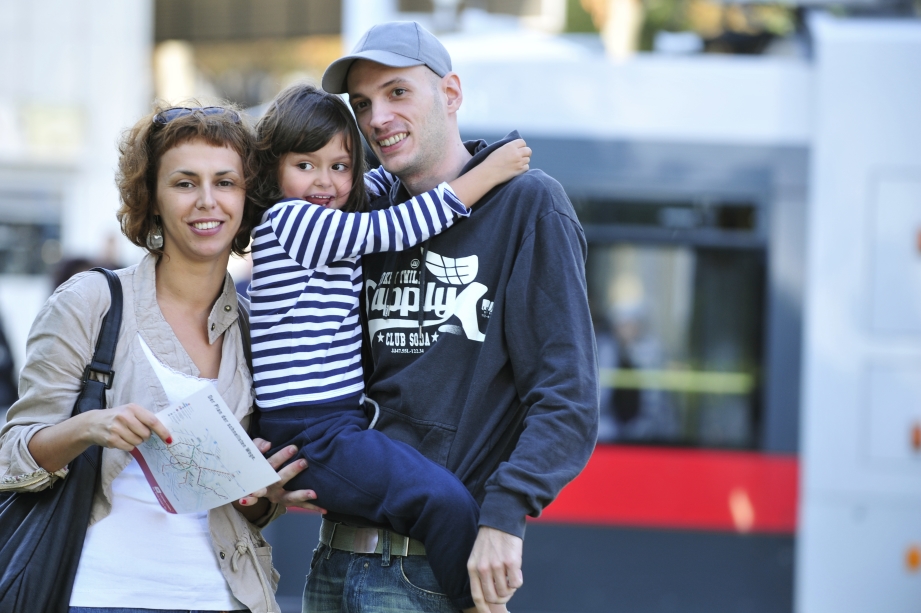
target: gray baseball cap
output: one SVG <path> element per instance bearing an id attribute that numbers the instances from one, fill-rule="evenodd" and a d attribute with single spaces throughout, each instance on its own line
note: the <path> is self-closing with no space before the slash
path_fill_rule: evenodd
<path id="1" fill-rule="evenodd" d="M 351 54 L 334 61 L 326 70 L 322 79 L 322 86 L 325 91 L 338 94 L 347 93 L 347 73 L 356 60 L 367 60 L 391 67 L 407 67 L 425 65 L 441 78 L 452 70 L 451 58 L 446 49 L 436 37 L 417 23 L 405 22 L 389 22 L 374 26 L 367 31 L 356 45 Z"/>

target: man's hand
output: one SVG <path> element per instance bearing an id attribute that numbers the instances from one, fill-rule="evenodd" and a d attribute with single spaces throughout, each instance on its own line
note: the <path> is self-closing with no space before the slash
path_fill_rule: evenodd
<path id="1" fill-rule="evenodd" d="M 505 604 L 510 600 L 514 593 L 523 583 L 521 568 L 523 543 L 522 539 L 493 528 L 481 526 L 467 564 L 471 585 L 471 593 L 478 611 L 488 611 L 487 604 Z"/>

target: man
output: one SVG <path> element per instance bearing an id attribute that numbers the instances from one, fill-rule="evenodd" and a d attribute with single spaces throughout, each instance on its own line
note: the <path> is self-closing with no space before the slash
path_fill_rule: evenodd
<path id="1" fill-rule="evenodd" d="M 595 443 L 598 412 L 597 364 L 584 276 L 585 238 L 573 209 L 560 185 L 541 171 L 531 171 L 494 190 L 477 204 L 471 217 L 417 248 L 401 252 L 364 257 L 363 315 L 368 332 L 365 342 L 371 364 L 367 395 L 376 415 L 376 428 L 455 472 L 481 505 L 479 532 L 468 564 L 473 599 L 481 611 L 487 603 L 504 604 L 522 583 L 521 560 L 526 515 L 536 516 L 585 465 Z M 462 142 L 456 119 L 463 97 L 459 76 L 452 72 L 450 55 L 435 37 L 411 21 L 377 25 L 366 33 L 351 54 L 332 63 L 323 77 L 324 90 L 347 94 L 361 130 L 384 167 L 400 179 L 392 191 L 371 206 L 384 207 L 459 176 L 503 143 Z M 314 562 L 305 594 L 305 611 L 345 610 L 356 597 L 364 610 L 453 611 L 411 540 L 386 530 L 362 528 L 358 518 L 326 517 Z"/>

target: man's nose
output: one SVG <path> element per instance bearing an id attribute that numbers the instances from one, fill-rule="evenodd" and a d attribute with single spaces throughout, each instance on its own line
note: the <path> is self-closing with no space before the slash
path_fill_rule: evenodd
<path id="1" fill-rule="evenodd" d="M 371 128 L 378 129 L 385 127 L 392 119 L 392 113 L 388 104 L 383 102 L 372 105 L 369 124 Z"/>

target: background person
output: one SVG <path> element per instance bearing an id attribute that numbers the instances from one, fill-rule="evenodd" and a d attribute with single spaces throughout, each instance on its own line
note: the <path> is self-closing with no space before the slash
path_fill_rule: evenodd
<path id="1" fill-rule="evenodd" d="M 95 267 L 103 267 L 111 269 L 118 268 L 110 262 L 98 261 L 83 257 L 69 257 L 64 258 L 55 265 L 52 274 L 52 288 L 56 289 L 65 282 L 76 274 L 90 270 Z"/>
<path id="2" fill-rule="evenodd" d="M 121 142 L 118 181 L 122 203 L 118 215 L 124 234 L 148 253 L 138 265 L 117 271 L 123 288 L 124 306 L 107 408 L 70 416 L 111 297 L 103 275 L 85 271 L 59 286 L 38 314 L 27 341 L 27 360 L 21 376 L 21 397 L 12 407 L 0 436 L 0 480 L 10 482 L 26 476 L 22 490 L 39 491 L 66 477 L 66 464 L 93 444 L 105 447 L 90 523 L 71 598 L 71 612 L 170 610 L 278 612 L 273 593 L 278 574 L 272 568 L 270 551 L 258 529 L 281 511 L 264 498 L 248 508 L 234 502 L 200 514 L 170 515 L 159 506 L 130 450 L 154 434 L 170 443 L 170 435 L 154 414 L 212 382 L 236 417 L 246 424 L 252 409 L 251 377 L 244 355 L 236 292 L 226 269 L 231 252 L 241 253 L 248 245 L 252 204 L 245 191 L 252 174 L 252 134 L 235 110 L 221 107 L 159 109 L 138 121 Z M 277 484 L 269 494 L 277 501 L 308 506 L 309 492 L 285 493 Z M 282 483 L 304 468 L 301 462 L 279 471 Z M 276 467 L 293 455 L 287 448 L 270 460 Z"/>
<path id="3" fill-rule="evenodd" d="M 3 319 L 0 317 L 0 425 L 4 422 L 6 412 L 11 405 L 15 402 L 18 397 L 17 387 L 18 377 L 13 360 L 12 352 L 4 331 Z"/>

